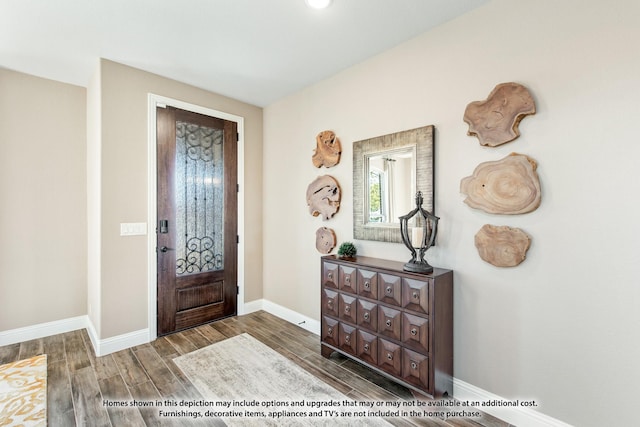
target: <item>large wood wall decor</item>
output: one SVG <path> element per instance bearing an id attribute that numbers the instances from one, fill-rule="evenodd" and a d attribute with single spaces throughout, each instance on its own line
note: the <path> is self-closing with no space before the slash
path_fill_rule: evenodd
<path id="1" fill-rule="evenodd" d="M 328 254 L 335 248 L 336 244 L 336 236 L 334 230 L 326 227 L 319 227 L 316 232 L 316 248 L 320 253 L 324 254 Z"/>
<path id="2" fill-rule="evenodd" d="M 497 85 L 485 101 L 474 101 L 467 105 L 463 119 L 469 126 L 468 135 L 477 136 L 481 145 L 494 147 L 514 140 L 520 135 L 518 127 L 521 120 L 527 115 L 535 114 L 536 110 L 533 98 L 527 89 L 522 85 L 510 82 Z"/>
<path id="3" fill-rule="evenodd" d="M 518 228 L 514 228 L 506 226 L 497 226 L 485 224 L 478 232 L 475 236 L 475 245 L 481 258 L 485 261 L 497 267 L 511 267 L 519 265 L 525 258 L 531 242 L 530 238 L 525 232 Z"/>
<path id="4" fill-rule="evenodd" d="M 478 165 L 471 176 L 466 177 L 461 180 L 460 191 L 467 196 L 464 202 L 472 208 L 479 209 L 491 214 L 521 214 L 533 211 L 541 204 L 541 192 L 539 180 L 536 170 L 537 166 L 536 162 L 528 156 L 516 153 L 512 153 L 501 160 L 485 162 Z"/>
<path id="5" fill-rule="evenodd" d="M 341 197 L 341 191 L 338 183 L 331 175 L 325 175 L 317 177 L 308 187 L 306 194 L 307 202 L 310 213 L 314 216 L 322 215 L 324 220 L 330 219 L 339 209 Z"/>
<path id="6" fill-rule="evenodd" d="M 328 168 L 336 165 L 339 163 L 341 154 L 341 143 L 333 131 L 326 130 L 319 133 L 316 137 L 316 147 L 312 157 L 312 161 L 315 167 L 319 167 L 324 166 Z"/>

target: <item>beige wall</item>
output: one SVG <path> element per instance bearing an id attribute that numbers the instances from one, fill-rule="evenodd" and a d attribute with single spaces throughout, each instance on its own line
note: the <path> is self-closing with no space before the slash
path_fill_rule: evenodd
<path id="1" fill-rule="evenodd" d="M 86 259 L 86 242 L 85 89 L 7 70 L 0 70 L 0 331 L 13 329 L 80 316 L 86 314 Z"/>
<path id="2" fill-rule="evenodd" d="M 148 302 L 146 236 L 120 237 L 120 222 L 147 222 L 147 134 L 148 94 L 152 93 L 243 117 L 245 126 L 245 186 L 243 194 L 245 199 L 245 231 L 240 233 L 245 237 L 245 302 L 262 298 L 262 217 L 262 109 L 149 73 L 103 59 L 100 63 L 100 112 L 101 116 L 100 179 L 100 287 L 101 327 L 100 338 L 104 339 L 147 328 L 148 324 L 147 306 Z M 148 224 L 149 231 L 153 232 L 155 224 Z"/>
<path id="3" fill-rule="evenodd" d="M 640 151 L 635 125 L 640 81 L 640 60 L 634 40 L 640 39 L 640 4 L 634 0 L 607 2 L 578 0 L 525 2 L 497 0 L 398 47 L 265 108 L 264 169 L 264 298 L 319 320 L 320 308 L 319 254 L 315 249 L 315 230 L 323 225 L 335 229 L 339 243 L 352 239 L 352 142 L 433 123 L 436 128 L 436 212 L 441 218 L 438 246 L 427 253 L 432 264 L 455 270 L 455 378 L 507 398 L 535 398 L 541 412 L 578 426 L 631 425 L 638 421 L 633 409 L 640 369 L 640 346 L 638 342 L 640 293 L 638 253 L 640 180 L 634 178 Z M 537 161 L 543 192 L 541 208 L 527 215 L 511 216 L 488 215 L 465 206 L 458 185 L 480 162 L 499 159 L 514 151 L 529 155 Z M 469 137 L 462 116 L 467 103 L 485 98 L 496 84 L 515 80 L 531 89 L 539 112 L 522 120 L 520 139 L 495 149 L 480 147 L 476 138 Z M 527 260 L 517 268 L 496 268 L 480 260 L 473 243 L 475 234 L 484 223 L 520 227 L 533 237 Z M 306 187 L 316 176 L 329 173 L 340 182 L 343 196 L 340 212 L 326 223 L 308 214 L 305 202 Z M 335 130 L 343 145 L 342 163 L 331 169 L 315 169 L 311 162 L 315 134 L 326 129 Z M 362 255 L 404 260 L 409 256 L 403 245 L 355 241 Z"/>

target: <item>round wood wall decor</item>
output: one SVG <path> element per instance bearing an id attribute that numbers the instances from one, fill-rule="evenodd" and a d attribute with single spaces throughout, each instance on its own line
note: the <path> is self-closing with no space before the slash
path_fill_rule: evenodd
<path id="1" fill-rule="evenodd" d="M 333 131 L 326 130 L 319 133 L 316 137 L 316 148 L 312 157 L 312 161 L 315 167 L 319 167 L 324 166 L 328 168 L 336 165 L 339 163 L 341 154 L 341 143 Z"/>
<path id="2" fill-rule="evenodd" d="M 536 170 L 537 166 L 536 162 L 528 156 L 516 153 L 512 153 L 501 160 L 485 162 L 478 165 L 471 176 L 466 177 L 461 180 L 460 191 L 468 197 L 463 201 L 472 208 L 480 209 L 488 213 L 499 214 L 524 214 L 537 209 L 541 201 L 541 192 L 539 180 Z"/>
<path id="3" fill-rule="evenodd" d="M 335 248 L 336 244 L 336 236 L 334 230 L 326 227 L 319 227 L 316 232 L 316 248 L 320 253 L 324 254 L 328 254 Z"/>
<path id="4" fill-rule="evenodd" d="M 331 175 L 325 175 L 317 177 L 308 187 L 306 194 L 307 202 L 310 213 L 314 216 L 322 215 L 324 221 L 330 219 L 339 209 L 341 197 L 341 191 L 338 183 Z"/>
<path id="5" fill-rule="evenodd" d="M 522 85 L 510 82 L 497 85 L 485 101 L 474 101 L 467 105 L 463 119 L 469 126 L 468 135 L 477 137 L 481 145 L 494 147 L 514 140 L 520 136 L 518 126 L 521 120 L 527 115 L 535 114 L 536 110 L 533 98 L 527 89 Z"/>
<path id="6" fill-rule="evenodd" d="M 531 242 L 531 238 L 526 233 L 520 229 L 506 226 L 497 226 L 485 224 L 478 232 L 475 236 L 475 245 L 481 258 L 485 261 L 497 267 L 511 267 L 519 265 L 525 258 Z"/>

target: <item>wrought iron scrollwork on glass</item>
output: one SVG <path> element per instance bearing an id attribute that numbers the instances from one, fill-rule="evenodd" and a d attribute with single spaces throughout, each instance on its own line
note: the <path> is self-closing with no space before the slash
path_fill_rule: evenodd
<path id="1" fill-rule="evenodd" d="M 176 126 L 176 236 L 177 240 L 176 251 L 176 275 L 184 275 L 223 269 L 224 228 L 223 147 L 223 130 L 177 121 Z"/>

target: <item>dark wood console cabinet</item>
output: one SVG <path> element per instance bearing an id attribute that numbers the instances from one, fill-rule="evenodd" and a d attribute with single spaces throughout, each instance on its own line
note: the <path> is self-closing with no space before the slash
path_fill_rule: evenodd
<path id="1" fill-rule="evenodd" d="M 328 357 L 335 351 L 357 360 L 372 369 L 395 380 L 411 389 L 435 398 L 453 396 L 453 271 L 435 268 L 432 274 L 419 274 L 402 271 L 403 263 L 362 256 L 346 259 L 330 255 L 321 258 L 321 347 L 323 356 Z"/>

